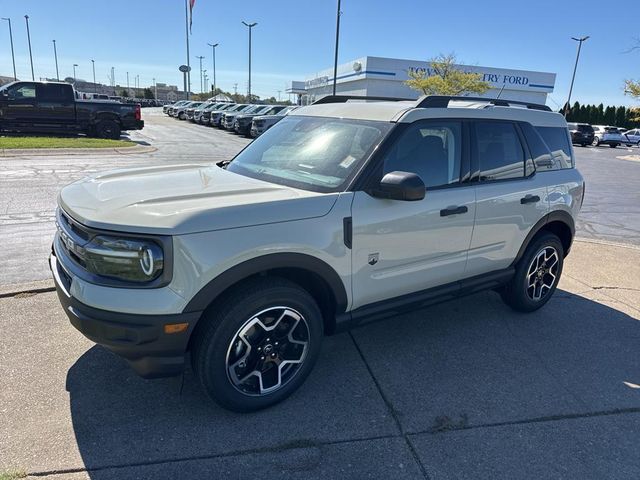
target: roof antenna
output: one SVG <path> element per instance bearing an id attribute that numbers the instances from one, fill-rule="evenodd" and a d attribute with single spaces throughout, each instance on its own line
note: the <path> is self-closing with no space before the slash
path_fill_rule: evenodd
<path id="1" fill-rule="evenodd" d="M 506 85 L 507 84 L 503 84 L 503 85 L 495 99 L 496 100 L 498 100 L 500 97 Z"/>

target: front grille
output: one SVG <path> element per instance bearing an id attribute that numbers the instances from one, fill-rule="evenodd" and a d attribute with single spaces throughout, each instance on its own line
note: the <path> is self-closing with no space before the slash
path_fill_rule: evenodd
<path id="1" fill-rule="evenodd" d="M 59 244 L 66 256 L 79 266 L 86 268 L 85 255 L 85 249 L 84 247 L 90 238 L 90 234 L 79 223 L 72 219 L 59 208 L 56 221 L 59 237 Z"/>

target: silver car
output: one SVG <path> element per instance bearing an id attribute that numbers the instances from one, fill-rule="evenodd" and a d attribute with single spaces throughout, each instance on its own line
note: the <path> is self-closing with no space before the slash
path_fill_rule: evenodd
<path id="1" fill-rule="evenodd" d="M 271 115 L 265 115 L 257 116 L 253 118 L 250 130 L 250 136 L 254 138 L 259 136 L 274 125 L 279 121 L 283 119 L 286 115 L 298 108 L 297 106 L 288 106 L 275 114 Z"/>
<path id="2" fill-rule="evenodd" d="M 618 128 L 613 126 L 593 125 L 594 135 L 593 146 L 608 145 L 612 148 L 615 148 L 620 145 L 627 143 L 627 139 L 623 136 Z"/>
<path id="3" fill-rule="evenodd" d="M 247 413 L 279 403 L 303 385 L 320 354 L 323 337 L 372 320 L 484 290 L 496 291 L 507 305 L 519 312 L 533 312 L 544 306 L 554 294 L 573 241 L 576 218 L 583 202 L 584 181 L 577 169 L 565 118 L 545 106 L 477 98 L 489 109 L 469 105 L 469 97 L 426 96 L 416 101 L 347 101 L 344 96 L 328 97 L 290 113 L 234 158 L 211 165 L 194 164 L 157 166 L 98 173 L 65 187 L 58 196 L 55 234 L 50 263 L 59 299 L 73 326 L 93 341 L 124 357 L 135 371 L 146 377 L 181 375 L 188 357 L 200 384 L 212 399 L 228 409 Z M 539 321 L 538 338 L 551 333 L 543 314 L 527 318 L 524 332 Z M 484 348 L 496 347 L 490 340 Z"/>

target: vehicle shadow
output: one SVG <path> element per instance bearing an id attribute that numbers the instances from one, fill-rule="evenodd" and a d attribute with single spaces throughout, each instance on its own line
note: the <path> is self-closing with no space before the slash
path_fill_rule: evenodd
<path id="1" fill-rule="evenodd" d="M 504 307 L 495 293 L 487 292 L 360 327 L 353 332 L 326 338 L 320 360 L 310 378 L 290 399 L 270 409 L 252 414 L 235 414 L 219 408 L 207 398 L 189 369 L 183 377 L 147 381 L 136 376 L 124 362 L 99 346 L 90 349 L 68 370 L 67 381 L 73 425 L 79 452 L 92 479 L 114 478 L 110 467 L 127 466 L 210 457 L 311 446 L 321 443 L 399 435 L 393 416 L 399 419 L 403 432 L 433 432 L 472 425 L 581 414 L 640 406 L 640 390 L 629 388 L 624 382 L 640 384 L 640 360 L 636 350 L 640 339 L 640 322 L 618 309 L 559 289 L 546 307 L 530 315 L 517 314 Z M 390 412 L 376 385 L 380 387 L 394 412 Z M 450 424 L 442 426 L 442 418 L 450 418 Z"/>

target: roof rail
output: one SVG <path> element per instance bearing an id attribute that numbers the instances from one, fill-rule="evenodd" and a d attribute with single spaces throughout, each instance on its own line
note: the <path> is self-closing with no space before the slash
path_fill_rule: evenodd
<path id="1" fill-rule="evenodd" d="M 371 96 L 343 95 L 328 95 L 317 100 L 312 104 L 314 105 L 332 103 L 345 103 L 350 100 L 373 101 L 409 101 L 414 102 L 414 99 L 403 98 L 393 97 Z"/>
<path id="2" fill-rule="evenodd" d="M 551 108 L 546 105 L 539 104 L 521 101 L 488 98 L 484 97 L 458 96 L 429 95 L 418 100 L 416 104 L 416 108 L 448 108 L 449 102 L 452 100 L 485 102 L 491 105 L 498 106 L 504 106 L 508 107 L 512 105 L 522 105 L 529 109 L 547 111 L 552 111 Z"/>

